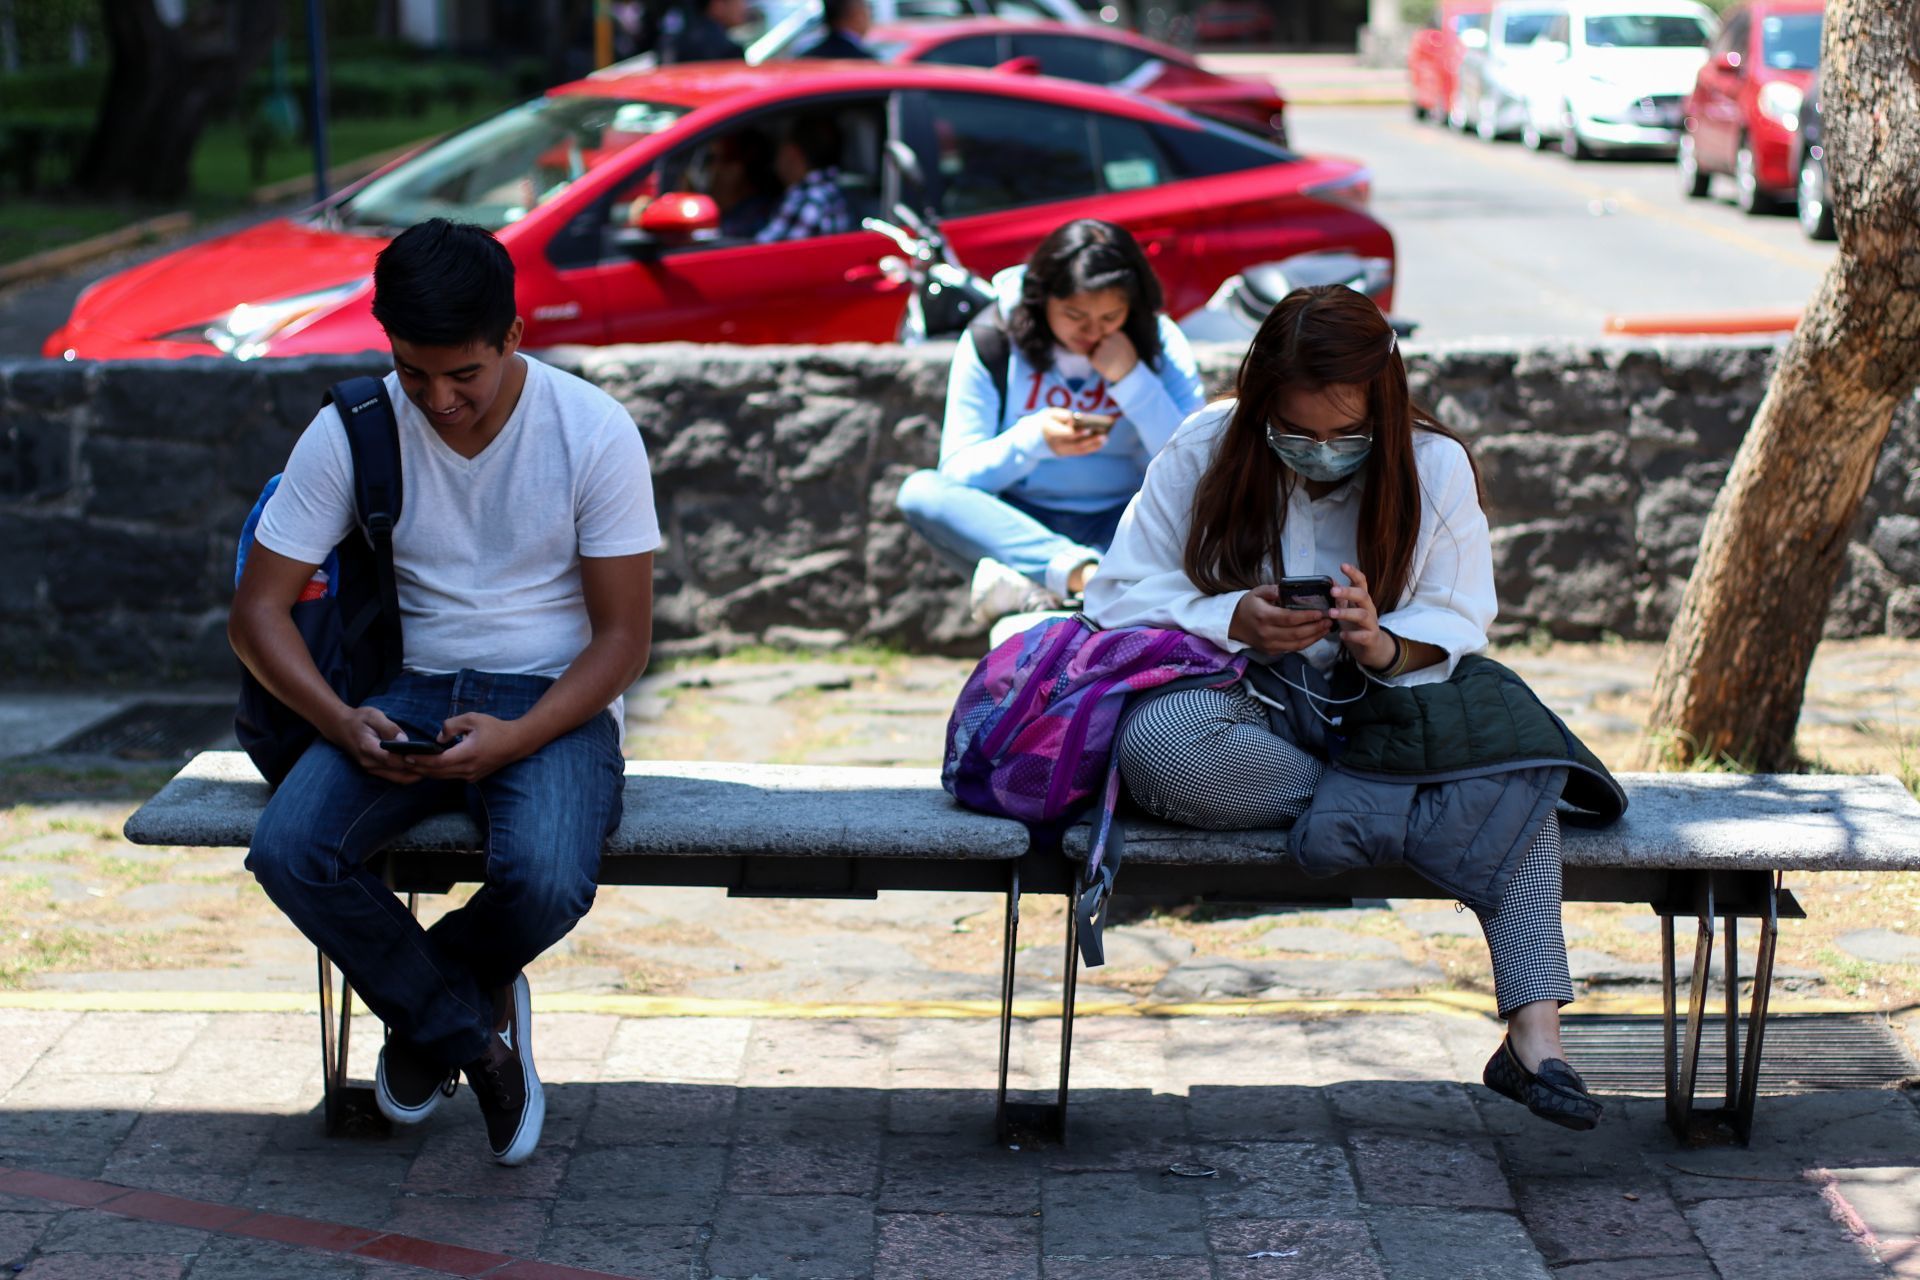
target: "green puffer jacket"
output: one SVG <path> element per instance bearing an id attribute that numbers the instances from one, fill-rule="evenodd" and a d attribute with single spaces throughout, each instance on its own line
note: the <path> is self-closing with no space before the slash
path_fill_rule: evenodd
<path id="1" fill-rule="evenodd" d="M 1581 821 L 1605 826 L 1623 815 L 1628 801 L 1623 790 L 1599 760 L 1512 670 L 1482 654 L 1462 656 L 1448 681 L 1410 686 L 1379 686 L 1345 715 L 1342 730 L 1345 742 L 1334 762 L 1339 769 L 1357 776 L 1430 783 L 1483 772 L 1544 765 L 1570 769 L 1562 799 L 1579 811 Z"/>
<path id="2" fill-rule="evenodd" d="M 1479 654 L 1461 658 L 1450 680 L 1422 685 L 1357 688 L 1358 672 L 1336 668 L 1333 686 L 1318 678 L 1327 696 L 1268 698 L 1273 729 L 1329 762 L 1311 802 L 1290 833 L 1290 850 L 1307 873 L 1325 876 L 1349 869 L 1405 863 L 1470 906 L 1494 908 L 1546 819 L 1565 802 L 1568 821 L 1604 826 L 1624 814 L 1627 796 L 1601 763 L 1511 670 Z M 1318 675 L 1291 654 L 1278 687 L 1264 671 L 1248 670 L 1256 688 L 1295 690 Z M 1338 712 L 1330 726 L 1314 705 Z"/>

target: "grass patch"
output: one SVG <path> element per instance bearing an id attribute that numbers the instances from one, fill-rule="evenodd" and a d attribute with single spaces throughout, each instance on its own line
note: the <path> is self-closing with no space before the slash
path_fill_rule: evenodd
<path id="1" fill-rule="evenodd" d="M 215 124 L 201 134 L 192 163 L 191 190 L 183 199 L 162 204 L 92 201 L 55 193 L 26 196 L 10 190 L 0 202 L 0 263 L 11 262 L 110 232 L 137 221 L 184 208 L 201 220 L 216 220 L 251 208 L 254 187 L 312 174 L 312 153 L 304 142 L 283 143 L 268 151 L 262 177 L 254 176 L 244 124 L 234 121 Z M 417 115 L 335 121 L 328 132 L 330 163 L 340 165 L 438 137 L 490 114 L 509 103 L 505 96 L 463 109 L 440 103 Z"/>
<path id="2" fill-rule="evenodd" d="M 10 820 L 28 816 L 31 805 L 74 800 L 116 800 L 140 803 L 150 798 L 178 771 L 174 765 L 133 765 L 115 768 L 95 766 L 70 768 L 53 765 L 0 765 L 0 808 L 7 809 Z"/>

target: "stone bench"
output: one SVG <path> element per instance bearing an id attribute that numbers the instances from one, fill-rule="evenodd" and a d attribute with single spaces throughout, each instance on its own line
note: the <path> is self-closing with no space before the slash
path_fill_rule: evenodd
<path id="1" fill-rule="evenodd" d="M 1751 1131 L 1779 918 L 1804 915 L 1781 879 L 1786 871 L 1920 870 L 1920 804 L 1893 778 L 1841 775 L 1650 774 L 1621 776 L 1632 805 L 1624 821 L 1603 830 L 1566 827 L 1566 899 L 1648 904 L 1662 919 L 1667 1119 L 1682 1137 L 1725 1122 L 1745 1141 Z M 942 790 L 934 770 L 633 761 L 627 765 L 625 812 L 603 858 L 602 884 L 723 887 L 732 896 L 872 898 L 879 890 L 995 891 L 1005 896 L 997 1132 L 1064 1138 L 1078 957 L 1075 912 L 1068 912 L 1057 1098 L 1046 1105 L 1012 1105 L 1006 1099 L 1020 894 L 1079 892 L 1084 828 L 1069 834 L 1066 858 L 1032 848 L 1023 825 L 962 810 Z M 1286 854 L 1284 831 L 1208 832 L 1132 820 L 1118 886 L 1126 893 L 1347 907 L 1357 900 L 1446 897 L 1406 867 L 1381 868 L 1318 879 L 1305 876 Z M 243 754 L 215 752 L 198 756 L 127 821 L 126 837 L 143 845 L 246 847 L 268 791 Z M 423 821 L 381 855 L 376 865 L 391 886 L 412 896 L 481 878 L 478 831 L 462 814 Z M 334 1001 L 331 966 L 318 960 L 329 1129 L 379 1121 L 367 1090 L 347 1087 L 348 991 Z M 1726 1105 L 1698 1109 L 1694 1096 L 1716 919 L 1725 921 Z M 1738 920 L 1758 920 L 1759 944 L 1744 1050 L 1738 1045 Z M 1679 1027 L 1675 918 L 1698 921 L 1685 1027 Z"/>

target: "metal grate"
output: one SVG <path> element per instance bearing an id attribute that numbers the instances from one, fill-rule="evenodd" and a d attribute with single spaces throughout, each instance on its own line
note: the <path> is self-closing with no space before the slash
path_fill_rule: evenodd
<path id="1" fill-rule="evenodd" d="M 139 702 L 75 733 L 50 748 L 48 755 L 111 756 L 127 760 L 168 760 L 187 756 L 220 740 L 232 731 L 234 709 L 232 702 Z"/>
<path id="2" fill-rule="evenodd" d="M 1761 1093 L 1785 1093 L 1835 1089 L 1881 1088 L 1920 1074 L 1920 1069 L 1884 1021 L 1871 1014 L 1772 1015 L 1767 1022 L 1759 1084 Z M 1663 1094 L 1665 1089 L 1661 1018 L 1657 1016 L 1569 1015 L 1563 1020 L 1562 1037 L 1570 1059 L 1590 1086 L 1605 1092 Z M 1702 1033 L 1697 1091 L 1703 1098 L 1725 1090 L 1725 1045 L 1722 1022 L 1710 1017 Z M 1746 1020 L 1741 1020 L 1735 1043 L 1744 1049 Z M 1677 1019 L 1684 1038 L 1685 1008 Z"/>

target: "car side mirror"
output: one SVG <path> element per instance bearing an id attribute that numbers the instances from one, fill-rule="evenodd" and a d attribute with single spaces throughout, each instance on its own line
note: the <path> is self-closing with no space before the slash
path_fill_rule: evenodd
<path id="1" fill-rule="evenodd" d="M 710 196 L 692 193 L 668 193 L 649 202 L 635 222 L 614 232 L 613 241 L 621 249 L 635 258 L 646 259 L 653 257 L 663 248 L 682 246 L 718 230 L 720 222 L 720 210 Z"/>
<path id="2" fill-rule="evenodd" d="M 1739 74 L 1741 69 L 1741 56 L 1736 52 L 1722 52 L 1715 57 L 1713 65 L 1716 70 L 1724 73 Z"/>
<path id="3" fill-rule="evenodd" d="M 1012 75 L 1037 76 L 1043 73 L 1040 59 L 1031 55 L 1023 55 L 1008 59 L 995 67 L 996 72 Z"/>
<path id="4" fill-rule="evenodd" d="M 640 231 L 654 240 L 664 243 L 681 243 L 692 239 L 699 234 L 717 231 L 720 224 L 720 211 L 715 201 L 707 195 L 691 193 L 672 193 L 653 200 L 642 213 L 637 225 Z"/>

